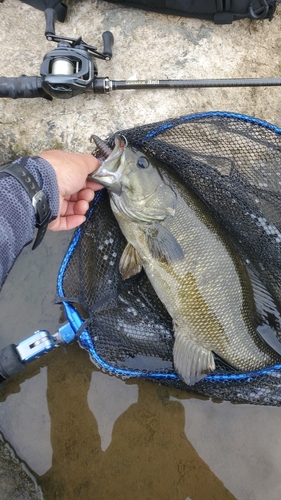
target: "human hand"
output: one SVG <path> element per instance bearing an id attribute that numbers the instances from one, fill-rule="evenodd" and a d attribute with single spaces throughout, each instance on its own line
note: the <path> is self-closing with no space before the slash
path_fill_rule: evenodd
<path id="1" fill-rule="evenodd" d="M 85 214 L 89 207 L 89 203 L 93 200 L 95 191 L 103 187 L 96 182 L 87 179 L 88 175 L 99 167 L 99 160 L 90 154 L 76 154 L 67 152 L 60 150 L 50 150 L 42 152 L 39 156 L 49 162 L 54 169 L 56 174 L 58 185 L 60 200 L 59 212 L 57 218 L 48 225 L 48 229 L 55 231 L 72 229 L 83 223 L 86 219 Z"/>

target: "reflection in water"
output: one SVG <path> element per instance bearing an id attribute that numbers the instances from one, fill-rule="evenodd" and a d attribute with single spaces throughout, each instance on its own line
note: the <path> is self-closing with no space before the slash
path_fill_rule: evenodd
<path id="1" fill-rule="evenodd" d="M 112 439 L 112 433 L 114 424 L 118 417 L 128 409 L 131 404 L 138 402 L 138 388 L 137 384 L 125 385 L 124 382 L 116 377 L 106 377 L 102 372 L 94 371 L 92 377 L 87 399 L 89 407 L 96 419 L 101 441 L 101 447 L 102 451 L 106 450 L 110 444 Z"/>
<path id="2" fill-rule="evenodd" d="M 5 438 L 16 448 L 20 450 L 21 458 L 28 463 L 31 469 L 39 475 L 43 474 L 50 468 L 52 461 L 52 451 L 50 443 L 50 427 L 51 423 L 46 400 L 47 372 L 47 367 L 41 369 L 38 375 L 24 381 L 21 385 L 19 394 L 10 394 L 0 406 L 0 418 L 1 426 L 5 434 Z M 40 441 L 40 448 L 36 445 Z"/>
<path id="3" fill-rule="evenodd" d="M 34 467 L 36 477 L 43 490 L 45 500 L 112 500 L 153 500 L 185 500 L 234 499 L 232 492 L 241 500 L 246 498 L 280 500 L 281 483 L 280 472 L 281 451 L 280 418 L 280 408 L 233 405 L 227 402 L 218 404 L 202 398 L 190 397 L 188 393 L 144 381 L 129 380 L 123 381 L 98 371 L 90 361 L 87 353 L 74 344 L 66 348 L 62 347 L 31 364 L 24 373 L 6 382 L 0 392 L 0 427 L 21 459 L 26 460 L 30 468 Z"/>
<path id="4" fill-rule="evenodd" d="M 48 387 L 47 396 L 51 421 L 51 440 L 53 451 L 52 468 L 39 479 L 46 500 L 98 499 L 133 500 L 183 500 L 189 497 L 193 500 L 220 499 L 235 499 L 199 456 L 185 436 L 184 429 L 185 424 L 184 409 L 181 403 L 168 400 L 172 392 L 175 397 L 179 391 L 168 390 L 153 383 L 138 381 L 138 401 L 132 404 L 118 416 L 113 426 L 111 441 L 104 452 L 96 418 L 88 406 L 88 397 L 94 366 L 88 362 L 86 354 L 75 345 L 68 348 L 68 356 L 61 356 L 56 369 L 52 369 L 52 361 L 48 368 Z M 128 398 L 135 398 L 136 381 L 127 381 L 128 394 L 134 386 L 134 391 Z M 114 378 L 106 377 L 118 388 Z M 125 392 L 121 391 L 117 397 L 124 397 Z M 71 370 L 69 357 L 72 351 Z M 95 412 L 93 399 L 91 406 Z M 105 393 L 104 398 L 112 397 Z"/>

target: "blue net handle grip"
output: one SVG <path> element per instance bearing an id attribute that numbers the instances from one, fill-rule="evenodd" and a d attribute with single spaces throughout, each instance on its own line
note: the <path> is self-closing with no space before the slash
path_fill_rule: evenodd
<path id="1" fill-rule="evenodd" d="M 69 322 L 67 322 L 60 327 L 56 333 L 52 336 L 47 330 L 38 330 L 30 336 L 19 343 L 18 345 L 12 344 L 0 350 L 0 382 L 1 382 L 19 373 L 26 368 L 26 364 L 38 358 L 52 350 L 56 347 L 62 344 L 67 344 L 73 341 L 75 337 L 75 334 Z"/>

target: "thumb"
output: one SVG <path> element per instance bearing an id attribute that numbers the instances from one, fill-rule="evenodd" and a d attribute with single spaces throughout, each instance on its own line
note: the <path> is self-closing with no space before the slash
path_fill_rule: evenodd
<path id="1" fill-rule="evenodd" d="M 79 155 L 84 159 L 84 163 L 86 171 L 86 175 L 89 175 L 99 168 L 100 164 L 99 160 L 97 158 L 90 154 L 81 154 L 83 155 Z"/>

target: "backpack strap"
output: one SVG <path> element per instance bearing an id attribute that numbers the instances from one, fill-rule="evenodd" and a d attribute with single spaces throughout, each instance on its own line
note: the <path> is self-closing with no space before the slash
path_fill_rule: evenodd
<path id="1" fill-rule="evenodd" d="M 20 0 L 27 4 L 33 7 L 42 11 L 44 11 L 48 8 L 51 8 L 55 10 L 57 15 L 57 20 L 60 22 L 64 22 L 66 17 L 67 11 L 67 6 L 59 0 Z"/>

